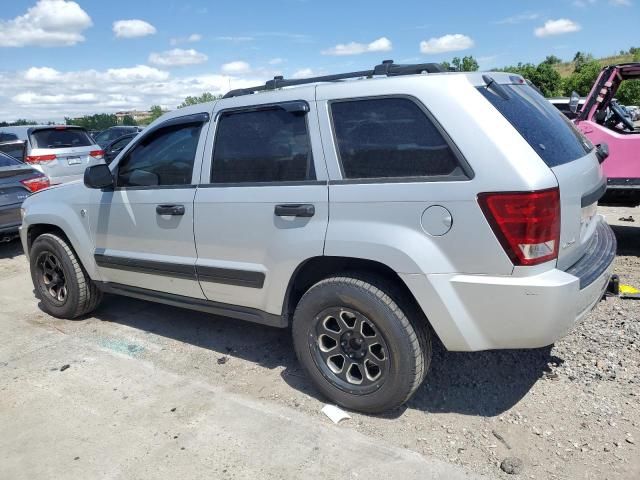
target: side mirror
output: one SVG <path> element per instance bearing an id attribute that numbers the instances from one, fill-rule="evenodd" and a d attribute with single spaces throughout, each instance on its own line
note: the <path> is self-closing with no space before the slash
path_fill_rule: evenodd
<path id="1" fill-rule="evenodd" d="M 114 184 L 114 179 L 109 167 L 105 164 L 99 164 L 87 168 L 84 173 L 84 183 L 86 187 L 94 189 L 104 189 L 113 188 Z"/>
<path id="2" fill-rule="evenodd" d="M 21 162 L 25 162 L 26 148 L 26 141 L 22 140 L 14 140 L 0 143 L 0 152 L 4 153 L 20 161 Z"/>
<path id="3" fill-rule="evenodd" d="M 570 109 L 573 114 L 577 113 L 580 99 L 580 97 L 578 93 L 574 91 L 571 95 L 569 105 Z"/>
<path id="4" fill-rule="evenodd" d="M 609 149 L 608 144 L 604 143 L 603 143 L 596 145 L 596 154 L 598 158 L 600 164 L 602 164 L 609 156 Z"/>

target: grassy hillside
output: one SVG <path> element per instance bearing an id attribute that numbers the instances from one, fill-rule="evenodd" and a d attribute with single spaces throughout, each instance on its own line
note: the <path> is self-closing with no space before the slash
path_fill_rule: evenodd
<path id="1" fill-rule="evenodd" d="M 632 62 L 633 60 L 633 55 L 629 54 L 625 55 L 619 55 L 601 58 L 602 59 L 595 59 L 603 66 L 623 63 Z M 575 66 L 575 62 L 568 62 L 555 65 L 553 66 L 560 74 L 564 78 L 570 76 L 574 72 Z"/>

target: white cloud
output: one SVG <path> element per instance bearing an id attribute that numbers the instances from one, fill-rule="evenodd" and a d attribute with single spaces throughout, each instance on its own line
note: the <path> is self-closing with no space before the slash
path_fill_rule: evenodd
<path id="1" fill-rule="evenodd" d="M 203 37 L 200 34 L 194 33 L 186 37 L 178 37 L 170 39 L 170 43 L 173 47 L 182 43 L 195 43 L 201 41 Z"/>
<path id="2" fill-rule="evenodd" d="M 268 61 L 268 64 L 271 65 L 279 65 L 283 63 L 284 63 L 285 60 L 281 58 L 277 57 L 279 58 L 274 58 Z"/>
<path id="3" fill-rule="evenodd" d="M 31 91 L 19 94 L 13 97 L 13 101 L 16 103 L 26 105 L 32 105 L 36 104 L 41 105 L 78 104 L 88 104 L 95 103 L 98 99 L 97 95 L 92 93 L 74 94 L 51 94 L 45 95 Z"/>
<path id="4" fill-rule="evenodd" d="M 121 20 L 114 22 L 112 28 L 117 38 L 135 38 L 147 36 L 155 34 L 157 31 L 155 27 L 149 23 L 145 21 L 137 19 L 131 19 L 129 20 Z"/>
<path id="5" fill-rule="evenodd" d="M 159 53 L 151 53 L 148 60 L 150 64 L 162 67 L 177 67 L 200 64 L 204 63 L 208 60 L 208 56 L 193 49 L 183 49 L 177 48 Z"/>
<path id="6" fill-rule="evenodd" d="M 247 42 L 252 41 L 255 39 L 253 37 L 249 36 L 219 36 L 215 39 L 220 41 L 239 42 Z"/>
<path id="7" fill-rule="evenodd" d="M 597 0 L 574 0 L 573 3 L 574 6 L 582 8 L 595 4 Z"/>
<path id="8" fill-rule="evenodd" d="M 324 55 L 332 55 L 336 56 L 355 55 L 373 52 L 384 52 L 392 50 L 392 43 L 387 37 L 381 37 L 367 44 L 354 42 L 351 42 L 347 44 L 339 44 L 331 48 L 325 50 L 321 52 Z"/>
<path id="9" fill-rule="evenodd" d="M 155 68 L 144 65 L 139 65 L 135 67 L 112 69 L 108 69 L 106 72 L 107 80 L 112 81 L 126 83 L 131 83 L 141 81 L 161 81 L 165 80 L 169 77 L 169 73 Z"/>
<path id="10" fill-rule="evenodd" d="M 246 62 L 242 61 L 234 61 L 222 65 L 222 72 L 233 75 L 239 74 L 243 74 L 247 73 L 251 71 L 250 65 Z"/>
<path id="11" fill-rule="evenodd" d="M 83 31 L 92 26 L 92 21 L 88 14 L 74 1 L 58 0 L 39 0 L 36 5 L 28 9 L 26 13 L 11 20 L 0 20 L 0 47 L 13 47 L 36 46 L 46 47 L 63 46 L 71 46 L 84 41 Z"/>
<path id="12" fill-rule="evenodd" d="M 631 0 L 609 0 L 609 2 L 611 5 L 618 6 L 632 6 L 632 4 Z"/>
<path id="13" fill-rule="evenodd" d="M 581 26 L 573 21 L 568 19 L 559 19 L 555 20 L 549 20 L 545 22 L 544 26 L 536 28 L 534 31 L 535 36 L 542 38 L 544 37 L 572 33 L 581 30 Z"/>
<path id="14" fill-rule="evenodd" d="M 530 21 L 538 19 L 541 16 L 537 13 L 533 12 L 525 12 L 515 15 L 496 21 L 495 24 L 518 24 L 522 23 L 526 21 Z"/>
<path id="15" fill-rule="evenodd" d="M 24 77 L 27 81 L 42 82 L 49 82 L 60 81 L 61 76 L 60 72 L 52 68 L 48 67 L 31 67 L 25 72 Z"/>
<path id="16" fill-rule="evenodd" d="M 433 38 L 427 41 L 420 42 L 420 50 L 422 54 L 434 54 L 465 50 L 474 47 L 474 41 L 468 36 L 461 34 L 448 34 L 441 37 Z"/>
<path id="17" fill-rule="evenodd" d="M 200 95 L 204 92 L 210 92 L 216 95 L 224 94 L 230 89 L 247 87 L 263 83 L 268 74 L 262 71 L 243 75 L 212 74 L 206 75 L 172 75 L 168 72 L 146 65 L 131 66 L 133 67 L 98 70 L 61 71 L 47 66 L 34 66 L 23 71 L 0 73 L 0 104 L 2 108 L 0 121 L 26 118 L 38 121 L 62 121 L 65 116 L 72 117 L 89 114 L 133 109 L 144 110 L 155 104 L 172 110 L 188 96 Z"/>

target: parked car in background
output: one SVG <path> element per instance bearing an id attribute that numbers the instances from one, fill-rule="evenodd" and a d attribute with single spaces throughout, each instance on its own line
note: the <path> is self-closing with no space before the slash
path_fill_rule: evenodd
<path id="1" fill-rule="evenodd" d="M 138 134 L 136 133 L 131 133 L 120 137 L 110 143 L 104 148 L 105 154 L 104 158 L 107 165 L 109 165 L 117 156 Z"/>
<path id="2" fill-rule="evenodd" d="M 607 193 L 601 202 L 635 207 L 640 204 L 640 128 L 637 127 L 627 111 L 615 101 L 615 96 L 622 83 L 629 80 L 640 80 L 640 62 L 604 67 L 581 109 L 579 106 L 577 93 L 572 96 L 572 110 L 578 114 L 574 121 L 580 131 L 595 145 L 606 145 L 608 156 L 603 164 L 604 172 L 607 177 Z"/>
<path id="3" fill-rule="evenodd" d="M 557 97 L 555 98 L 550 98 L 549 101 L 561 112 L 569 119 L 574 120 L 577 116 L 577 112 L 572 111 L 571 106 L 571 97 Z M 580 107 L 584 105 L 586 99 L 579 99 L 579 105 Z"/>
<path id="4" fill-rule="evenodd" d="M 29 165 L 25 164 L 10 156 L 0 153 L 0 243 L 16 237 L 21 223 L 20 209 L 24 200 L 31 194 L 48 187 L 50 185 L 47 177 Z"/>
<path id="5" fill-rule="evenodd" d="M 86 167 L 104 163 L 103 150 L 97 145 L 84 128 L 75 126 L 57 125 L 0 127 L 0 135 L 12 139 L 0 144 L 0 152 L 6 153 L 23 162 L 28 164 L 48 177 L 52 185 L 82 179 Z"/>
<path id="6" fill-rule="evenodd" d="M 412 396 L 428 374 L 434 334 L 451 351 L 545 347 L 568 333 L 601 299 L 608 284 L 616 249 L 615 235 L 597 211 L 597 202 L 606 187 L 597 152 L 558 111 L 519 76 L 506 73 L 443 73 L 439 64 L 397 65 L 387 61 L 371 70 L 303 80 L 275 79 L 257 87 L 231 91 L 222 99 L 181 109 L 162 116 L 131 142 L 111 164 L 87 168 L 84 181 L 41 192 L 26 201 L 21 236 L 29 260 L 34 288 L 44 311 L 58 318 L 77 318 L 95 309 L 106 291 L 284 328 L 292 326 L 293 345 L 303 368 L 321 393 L 336 404 L 370 413 L 396 408 Z"/>
<path id="7" fill-rule="evenodd" d="M 117 139 L 124 135 L 132 133 L 138 133 L 143 130 L 141 127 L 133 126 L 115 126 L 107 129 L 95 135 L 95 139 L 98 144 L 104 149 L 112 142 Z"/>

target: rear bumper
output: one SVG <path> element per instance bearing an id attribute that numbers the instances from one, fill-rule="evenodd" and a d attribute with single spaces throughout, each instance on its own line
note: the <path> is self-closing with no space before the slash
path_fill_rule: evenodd
<path id="1" fill-rule="evenodd" d="M 607 178 L 607 190 L 640 190 L 640 178 Z"/>
<path id="2" fill-rule="evenodd" d="M 602 220 L 586 253 L 569 271 L 553 269 L 540 274 L 526 277 L 446 274 L 440 275 L 402 275 L 404 280 L 413 292 L 440 338 L 449 350 L 464 351 L 516 348 L 536 348 L 550 345 L 570 332 L 577 322 L 590 312 L 604 295 L 613 269 L 616 247 L 615 237 L 609 226 Z"/>
<path id="3" fill-rule="evenodd" d="M 21 223 L 20 208 L 22 203 L 13 204 L 4 206 L 0 206 L 0 236 L 5 235 L 16 234 Z"/>

